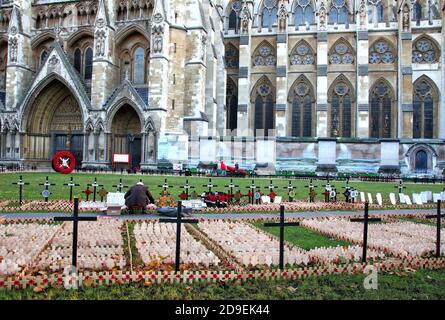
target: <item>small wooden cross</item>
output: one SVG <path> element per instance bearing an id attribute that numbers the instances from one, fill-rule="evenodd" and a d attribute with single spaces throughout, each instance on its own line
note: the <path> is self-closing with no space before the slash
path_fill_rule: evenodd
<path id="1" fill-rule="evenodd" d="M 250 203 L 253 204 L 253 199 L 254 199 L 253 195 L 255 191 L 258 187 L 255 184 L 254 180 L 253 179 L 251 185 L 246 187 L 247 189 L 248 187 L 252 195 L 253 196 L 249 197 Z"/>
<path id="2" fill-rule="evenodd" d="M 400 193 L 398 194 L 403 193 L 403 189 L 407 188 L 406 187 L 406 185 L 405 187 L 402 180 L 400 180 L 398 185 L 397 185 L 393 187 L 398 188 L 398 193 Z"/>
<path id="3" fill-rule="evenodd" d="M 364 218 L 353 218 L 349 220 L 352 222 L 362 222 L 364 223 L 363 242 L 362 263 L 366 263 L 367 255 L 367 250 L 368 230 L 368 222 L 371 221 L 381 221 L 381 218 L 369 218 L 368 211 L 369 213 L 369 203 L 365 201 Z"/>
<path id="4" fill-rule="evenodd" d="M 21 207 L 22 201 L 22 196 L 23 186 L 25 185 L 29 185 L 29 183 L 23 181 L 22 176 L 23 175 L 20 175 L 19 180 L 19 181 L 15 183 L 11 183 L 14 185 L 18 185 L 19 187 L 19 204 Z"/>
<path id="5" fill-rule="evenodd" d="M 299 222 L 288 222 L 286 223 L 284 219 L 284 205 L 280 205 L 280 222 L 278 223 L 266 223 L 265 222 L 264 227 L 274 227 L 279 226 L 280 230 L 279 249 L 279 267 L 282 271 L 284 268 L 284 231 L 286 226 L 300 226 Z"/>
<path id="6" fill-rule="evenodd" d="M 57 184 L 53 184 L 49 182 L 48 177 L 47 175 L 45 181 L 45 182 L 40 184 L 38 184 L 46 187 L 42 193 L 43 198 L 44 196 L 45 202 L 48 202 L 49 195 L 52 194 L 49 190 L 50 185 L 51 186 L 55 186 Z"/>
<path id="7" fill-rule="evenodd" d="M 98 194 L 100 197 L 102 203 L 105 197 L 108 193 L 109 192 L 105 189 L 103 187 L 101 190 L 99 190 Z"/>
<path id="8" fill-rule="evenodd" d="M 178 200 L 177 209 L 177 218 L 175 219 L 167 218 L 163 218 L 159 219 L 160 224 L 161 223 L 176 223 L 176 241 L 175 262 L 175 271 L 177 272 L 179 271 L 180 263 L 180 253 L 181 231 L 181 225 L 184 223 L 197 223 L 200 221 L 197 219 L 182 219 L 181 212 L 182 206 L 182 202 Z"/>
<path id="9" fill-rule="evenodd" d="M 436 219 L 436 251 L 435 255 L 438 259 L 439 258 L 441 254 L 440 250 L 441 250 L 440 246 L 441 238 L 441 218 L 444 218 L 445 216 L 444 214 L 441 214 L 441 200 L 437 200 L 437 213 L 434 215 L 427 215 L 426 218 L 429 219 Z"/>
<path id="10" fill-rule="evenodd" d="M 189 181 L 187 178 L 186 181 L 185 185 L 179 187 L 183 189 L 184 189 L 188 200 L 189 197 L 189 189 L 193 189 L 196 187 L 189 185 Z"/>
<path id="11" fill-rule="evenodd" d="M 273 185 L 272 180 L 270 180 L 270 182 L 268 186 L 269 191 L 273 191 L 273 189 L 278 188 L 277 186 Z"/>
<path id="12" fill-rule="evenodd" d="M 94 180 L 92 184 L 88 184 L 88 186 L 92 186 L 93 188 L 93 202 L 96 202 L 96 199 L 97 187 L 103 187 L 103 185 L 97 183 L 97 178 L 94 178 Z"/>
<path id="13" fill-rule="evenodd" d="M 118 184 L 116 185 L 111 186 L 117 188 L 118 193 L 119 192 L 122 192 L 123 187 L 124 188 L 128 188 L 128 186 L 127 186 L 122 183 L 122 179 L 120 179 Z"/>
<path id="14" fill-rule="evenodd" d="M 166 179 L 165 177 L 164 182 L 162 185 L 158 185 L 158 187 L 162 187 L 165 192 L 169 187 L 170 189 L 170 186 L 167 181 L 167 177 Z"/>
<path id="15" fill-rule="evenodd" d="M 230 184 L 225 186 L 226 188 L 230 188 L 230 197 L 229 201 L 232 202 L 232 198 L 234 194 L 233 191 L 234 188 L 238 188 L 239 186 L 240 185 L 236 185 L 233 183 L 233 179 L 230 179 Z"/>
<path id="16" fill-rule="evenodd" d="M 81 192 L 84 193 L 86 196 L 86 201 L 89 201 L 89 197 L 92 192 L 89 188 L 89 186 L 87 186 L 87 188 L 83 191 Z"/>
<path id="17" fill-rule="evenodd" d="M 311 178 L 310 181 L 309 185 L 305 186 L 305 187 L 309 189 L 309 202 L 314 202 L 316 193 L 315 194 L 314 189 L 318 186 L 314 185 L 313 186 L 313 181 Z"/>
<path id="18" fill-rule="evenodd" d="M 282 188 L 289 190 L 288 191 L 289 201 L 292 202 L 293 200 L 293 194 L 294 196 L 293 190 L 297 188 L 293 186 L 291 180 L 289 180 L 288 183 L 288 185 Z M 291 193 L 292 191 L 292 195 Z"/>
<path id="19" fill-rule="evenodd" d="M 81 186 L 78 184 L 74 183 L 73 178 L 72 176 L 70 180 L 67 184 L 63 184 L 64 186 L 68 186 L 70 187 L 69 200 L 71 202 L 73 198 L 73 187 L 77 186 Z"/>
<path id="20" fill-rule="evenodd" d="M 208 192 L 211 193 L 212 193 L 212 188 L 214 187 L 218 187 L 217 185 L 213 185 L 212 180 L 213 179 L 209 178 L 209 181 L 207 185 L 203 185 L 203 187 L 207 187 L 208 188 Z"/>
<path id="21" fill-rule="evenodd" d="M 79 204 L 79 200 L 76 196 L 74 199 L 74 205 L 73 216 L 69 217 L 56 217 L 55 216 L 54 221 L 72 221 L 73 223 L 73 229 L 72 234 L 73 238 L 72 247 L 72 267 L 74 268 L 74 272 L 77 268 L 77 254 L 78 232 L 78 222 L 81 221 L 97 221 L 97 217 L 91 217 L 93 216 L 85 217 L 79 217 L 78 214 Z"/>

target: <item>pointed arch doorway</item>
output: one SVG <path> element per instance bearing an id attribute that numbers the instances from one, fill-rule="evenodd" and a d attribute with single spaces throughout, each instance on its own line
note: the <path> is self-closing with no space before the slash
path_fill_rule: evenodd
<path id="1" fill-rule="evenodd" d="M 124 104 L 115 112 L 111 125 L 111 154 L 130 154 L 130 167 L 135 170 L 139 170 L 142 159 L 142 135 L 141 120 L 134 107 L 128 104 Z"/>
<path id="2" fill-rule="evenodd" d="M 83 116 L 82 111 L 75 97 L 67 86 L 60 80 L 54 79 L 46 85 L 33 100 L 23 119 L 26 132 L 23 138 L 23 153 L 25 160 L 46 165 L 50 165 L 53 155 L 58 151 L 67 150 L 74 154 L 76 161 L 76 168 L 82 167 L 84 145 L 83 126 Z"/>

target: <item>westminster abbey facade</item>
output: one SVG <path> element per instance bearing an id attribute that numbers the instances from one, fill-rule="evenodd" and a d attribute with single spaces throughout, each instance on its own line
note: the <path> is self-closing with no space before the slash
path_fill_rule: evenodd
<path id="1" fill-rule="evenodd" d="M 445 168 L 445 5 L 443 0 L 155 0 L 0 0 L 0 164 L 47 168 L 56 151 L 71 150 L 80 168 L 111 168 L 114 154 L 129 154 L 132 168 L 151 169 L 167 162 L 193 166 L 224 160 L 227 164 L 238 162 L 240 167 L 271 166 L 277 169 L 326 172 L 377 172 L 413 175 L 442 175 Z"/>

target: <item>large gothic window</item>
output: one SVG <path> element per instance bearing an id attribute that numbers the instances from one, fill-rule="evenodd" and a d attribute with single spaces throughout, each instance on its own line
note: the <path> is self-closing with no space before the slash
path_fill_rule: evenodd
<path id="1" fill-rule="evenodd" d="M 384 22 L 384 7 L 382 3 L 382 0 L 369 0 L 368 3 L 368 19 L 369 23 L 377 23 Z"/>
<path id="2" fill-rule="evenodd" d="M 268 131 L 274 129 L 275 108 L 274 104 L 275 104 L 274 90 L 268 79 L 264 76 L 256 85 L 252 94 L 252 98 L 254 102 L 254 127 L 255 135 L 257 135 L 257 130 L 263 130 L 266 137 L 269 133 Z"/>
<path id="3" fill-rule="evenodd" d="M 424 77 L 418 80 L 414 83 L 413 102 L 413 138 L 432 138 L 435 136 L 434 129 L 437 125 L 437 114 L 435 114 L 437 99 L 437 90 L 434 85 L 427 79 Z"/>
<path id="4" fill-rule="evenodd" d="M 134 56 L 134 61 L 133 78 L 133 82 L 136 84 L 143 84 L 145 81 L 145 55 L 144 50 L 142 47 L 138 47 L 135 51 Z"/>
<path id="5" fill-rule="evenodd" d="M 74 53 L 74 67 L 80 74 L 81 72 L 81 66 L 82 54 L 80 49 L 78 48 L 77 48 Z"/>
<path id="6" fill-rule="evenodd" d="M 353 92 L 352 88 L 344 76 L 340 76 L 331 87 L 329 91 L 330 103 L 330 133 L 331 137 L 351 137 L 352 133 L 353 109 Z"/>
<path id="7" fill-rule="evenodd" d="M 225 53 L 225 57 L 226 67 L 229 68 L 238 68 L 239 64 L 239 52 L 237 48 L 231 44 L 229 43 L 226 48 Z"/>
<path id="8" fill-rule="evenodd" d="M 92 79 L 93 65 L 93 52 L 92 48 L 88 47 L 85 52 L 85 62 L 84 77 L 86 80 L 90 80 Z"/>
<path id="9" fill-rule="evenodd" d="M 354 62 L 354 53 L 352 47 L 350 46 L 348 42 L 343 39 L 339 39 L 333 46 L 330 50 L 329 55 L 329 62 L 332 64 L 353 64 Z"/>
<path id="10" fill-rule="evenodd" d="M 276 65 L 276 59 L 275 54 L 273 48 L 268 42 L 264 41 L 258 46 L 258 47 L 254 53 L 253 60 L 253 65 L 256 66 L 272 66 Z"/>
<path id="11" fill-rule="evenodd" d="M 333 0 L 332 3 L 329 13 L 329 23 L 336 24 L 334 23 L 341 24 L 346 24 L 349 22 L 347 5 L 346 0 Z"/>
<path id="12" fill-rule="evenodd" d="M 303 76 L 296 81 L 291 90 L 289 99 L 292 104 L 291 123 L 291 135 L 295 137 L 312 137 L 312 113 L 314 101 L 314 94 L 312 86 L 306 78 Z"/>
<path id="13" fill-rule="evenodd" d="M 391 138 L 392 109 L 392 97 L 393 93 L 390 87 L 387 82 L 380 78 L 376 83 L 371 91 L 370 96 L 370 136 L 374 138 Z"/>
<path id="14" fill-rule="evenodd" d="M 241 8 L 242 8 L 241 1 L 235 0 L 237 1 L 233 1 L 230 8 L 231 8 L 229 16 L 229 22 L 228 29 L 231 30 L 235 30 L 235 32 L 238 32 L 239 28 L 240 19 L 239 16 Z"/>
<path id="15" fill-rule="evenodd" d="M 440 52 L 438 48 L 431 39 L 427 38 L 429 37 L 422 36 L 414 42 L 412 50 L 412 63 L 422 63 L 426 64 L 439 62 L 438 61 L 440 57 Z"/>
<path id="16" fill-rule="evenodd" d="M 294 47 L 294 48 L 291 53 L 290 60 L 291 65 L 312 65 L 315 63 L 315 59 L 314 52 L 310 46 L 306 41 L 302 40 Z"/>
<path id="17" fill-rule="evenodd" d="M 381 39 L 377 41 L 370 47 L 369 59 L 369 63 L 372 64 L 377 64 L 381 63 L 388 64 L 393 63 L 395 60 L 395 55 L 393 47 L 389 45 L 389 44 L 386 40 L 382 39 Z"/>
<path id="18" fill-rule="evenodd" d="M 295 6 L 294 13 L 294 20 L 295 26 L 304 25 L 309 24 L 309 25 L 314 23 L 314 7 L 311 0 L 295 0 L 294 5 Z"/>
<path id="19" fill-rule="evenodd" d="M 278 13 L 277 6 L 277 1 L 275 0 L 264 0 L 264 3 L 263 8 L 261 14 L 262 23 L 262 27 L 271 29 L 273 25 L 277 24 L 277 11 Z"/>
<path id="20" fill-rule="evenodd" d="M 229 77 L 226 90 L 226 96 L 227 118 L 227 128 L 231 130 L 233 130 L 237 128 L 237 119 L 238 99 L 238 95 L 237 88 L 234 82 Z"/>

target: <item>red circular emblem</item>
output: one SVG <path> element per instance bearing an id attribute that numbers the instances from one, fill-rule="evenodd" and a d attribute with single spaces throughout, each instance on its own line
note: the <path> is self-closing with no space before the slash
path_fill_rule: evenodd
<path id="1" fill-rule="evenodd" d="M 67 151 L 59 151 L 54 155 L 52 163 L 53 169 L 58 172 L 62 174 L 68 174 L 72 172 L 74 170 L 75 166 L 75 160 L 74 156 L 71 152 Z"/>

